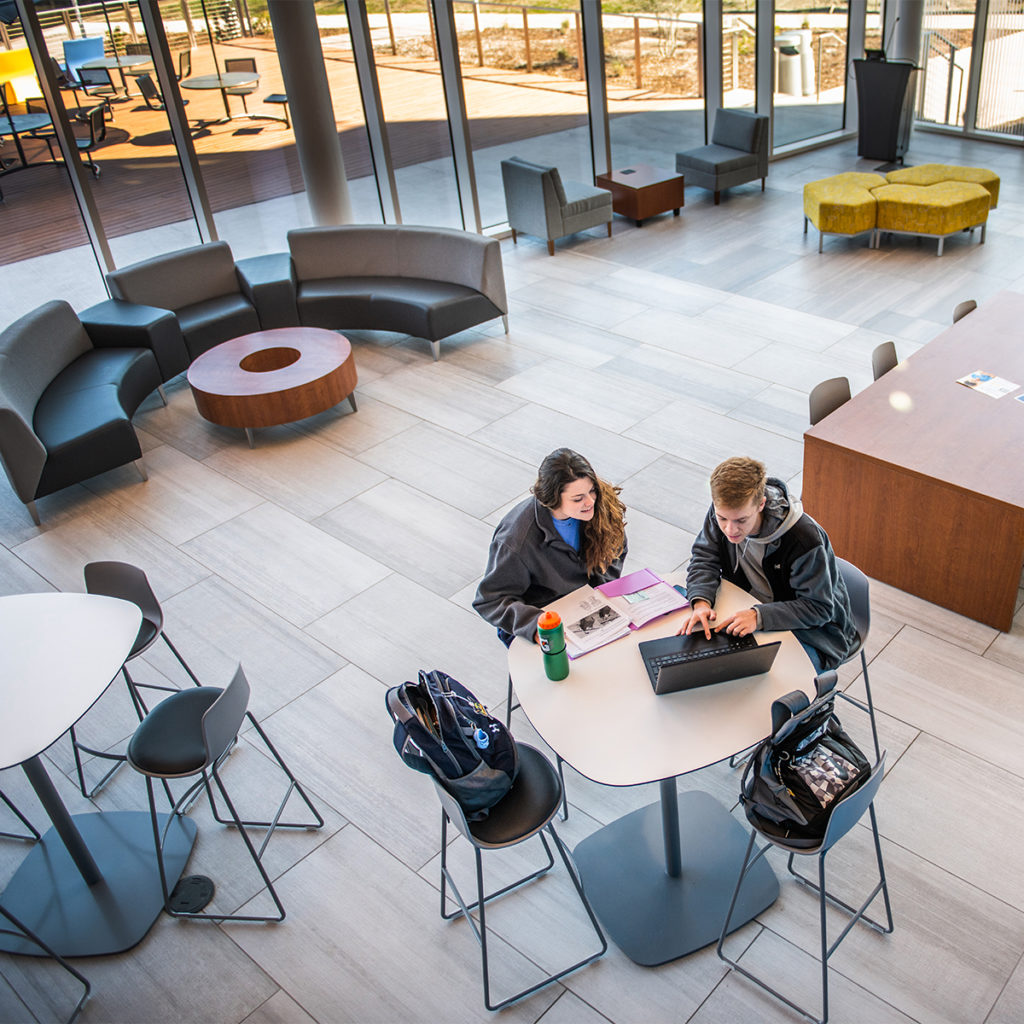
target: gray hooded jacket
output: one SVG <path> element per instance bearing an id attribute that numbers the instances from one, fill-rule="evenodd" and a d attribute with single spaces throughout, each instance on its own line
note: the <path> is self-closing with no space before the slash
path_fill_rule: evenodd
<path id="1" fill-rule="evenodd" d="M 497 527 L 491 543 L 487 567 L 472 606 L 487 622 L 509 633 L 532 640 L 542 607 L 587 584 L 594 585 L 619 577 L 626 552 L 625 543 L 622 552 L 603 574 L 588 575 L 582 556 L 564 541 L 554 526 L 550 510 L 531 496 L 511 510 Z"/>
<path id="2" fill-rule="evenodd" d="M 713 605 L 721 578 L 727 579 L 753 594 L 757 600 L 758 628 L 770 631 L 791 629 L 798 638 L 821 652 L 824 668 L 834 668 L 843 663 L 856 647 L 857 638 L 847 589 L 836 564 L 835 556 L 825 531 L 803 511 L 799 501 L 790 497 L 784 481 L 768 478 L 761 531 L 741 544 L 732 544 L 718 526 L 712 506 L 694 543 L 687 573 L 687 589 L 690 600 L 703 599 Z"/>

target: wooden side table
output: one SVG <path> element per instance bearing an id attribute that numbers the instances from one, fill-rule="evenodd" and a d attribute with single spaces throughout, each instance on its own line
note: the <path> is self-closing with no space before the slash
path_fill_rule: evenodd
<path id="1" fill-rule="evenodd" d="M 684 202 L 684 177 L 646 164 L 638 164 L 595 177 L 596 186 L 612 191 L 613 211 L 634 220 L 639 228 L 644 219 L 672 210 L 677 217 Z"/>

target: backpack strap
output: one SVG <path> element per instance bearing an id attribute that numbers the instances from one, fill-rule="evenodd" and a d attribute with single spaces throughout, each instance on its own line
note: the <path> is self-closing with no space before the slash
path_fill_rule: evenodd
<path id="1" fill-rule="evenodd" d="M 415 720 L 415 717 L 410 711 L 402 699 L 400 693 L 406 684 L 389 688 L 386 694 L 386 702 L 387 708 L 393 720 L 397 722 L 406 723 Z"/>
<path id="2" fill-rule="evenodd" d="M 793 717 L 808 707 L 810 703 L 805 693 L 800 690 L 795 690 L 773 701 L 771 709 L 772 734 L 773 736 Z"/>
<path id="3" fill-rule="evenodd" d="M 815 685 L 817 697 L 821 698 L 832 694 L 836 689 L 838 677 L 836 670 L 826 670 L 815 677 Z"/>

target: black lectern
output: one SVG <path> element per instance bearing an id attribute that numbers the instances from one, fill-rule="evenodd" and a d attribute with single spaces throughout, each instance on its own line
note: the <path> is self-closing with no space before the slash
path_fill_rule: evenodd
<path id="1" fill-rule="evenodd" d="M 901 160 L 908 146 L 913 113 L 914 89 L 909 87 L 915 77 L 916 66 L 910 62 L 854 59 L 853 63 L 858 97 L 858 156 L 889 161 Z"/>

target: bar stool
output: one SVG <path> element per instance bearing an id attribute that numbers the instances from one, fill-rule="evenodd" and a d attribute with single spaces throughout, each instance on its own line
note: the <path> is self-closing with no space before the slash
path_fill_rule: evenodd
<path id="1" fill-rule="evenodd" d="M 250 688 L 240 664 L 227 688 L 201 686 L 179 691 L 158 704 L 142 721 L 129 742 L 126 759 L 132 768 L 146 777 L 147 792 L 165 908 L 170 915 L 220 921 L 281 921 L 286 912 L 262 863 L 262 856 L 277 827 L 319 829 L 325 822 L 248 707 Z M 163 860 L 164 841 L 170 825 L 200 790 L 206 790 L 214 817 L 220 824 L 235 825 L 276 907 L 277 916 L 202 913 L 214 893 L 214 882 L 205 876 L 195 875 L 181 879 L 173 892 L 169 892 Z M 246 717 L 289 782 L 285 794 L 270 821 L 241 820 L 220 775 L 220 763 L 232 746 Z M 183 779 L 199 776 L 174 804 L 161 833 L 154 797 L 153 780 Z M 289 822 L 280 820 L 292 792 L 297 792 L 315 818 L 309 822 Z M 258 852 L 246 830 L 254 826 L 267 830 Z M 211 776 L 226 806 L 228 817 L 222 818 L 210 782 Z"/>
<path id="2" fill-rule="evenodd" d="M 884 752 L 873 768 L 867 781 L 841 798 L 833 809 L 824 835 L 819 845 L 810 848 L 790 846 L 782 837 L 761 830 L 756 816 L 748 808 L 747 816 L 753 826 L 742 866 L 717 946 L 718 956 L 733 969 L 815 1024 L 826 1024 L 829 1015 L 828 996 L 828 961 L 858 920 L 862 921 L 876 931 L 885 934 L 891 933 L 894 927 L 873 802 L 884 776 L 885 758 Z M 725 954 L 723 947 L 740 890 L 746 876 L 761 857 L 773 846 L 788 852 L 788 870 L 798 883 L 817 894 L 819 904 L 822 1013 L 820 1019 L 778 991 L 747 968 Z M 860 907 L 856 909 L 826 890 L 825 857 L 829 850 L 858 823 L 865 811 L 869 812 L 879 879 Z M 831 946 L 828 941 L 826 909 L 829 904 L 846 912 L 851 917 Z M 818 860 L 818 882 L 799 874 L 792 866 L 796 855 L 816 856 Z M 881 892 L 886 914 L 886 925 L 866 916 L 867 909 Z M 769 841 L 752 855 L 758 835 Z"/>
<path id="3" fill-rule="evenodd" d="M 441 916 L 449 921 L 462 913 L 481 945 L 484 1003 L 488 1011 L 501 1009 L 599 958 L 607 949 L 607 943 L 579 880 L 575 868 L 554 828 L 553 820 L 562 801 L 562 786 L 557 772 L 540 751 L 530 745 L 518 743 L 520 769 L 512 788 L 490 811 L 486 819 L 469 822 L 458 803 L 435 779 L 435 788 L 442 806 L 441 835 Z M 496 1004 L 491 1003 L 487 944 L 486 903 L 547 872 L 555 863 L 544 833 L 545 829 L 552 838 L 601 945 L 598 951 Z M 481 851 L 506 849 L 535 836 L 539 836 L 547 855 L 547 865 L 487 895 L 484 891 Z M 477 900 L 467 905 L 457 888 L 447 864 L 448 843 L 447 826 L 450 821 L 470 843 L 475 853 Z M 459 910 L 447 912 L 448 888 Z M 479 927 L 471 915 L 475 909 L 479 915 Z"/>
<path id="4" fill-rule="evenodd" d="M 87 593 L 123 599 L 137 605 L 142 613 L 142 623 L 132 648 L 121 669 L 140 723 L 149 710 L 139 690 L 145 689 L 176 693 L 177 687 L 135 681 L 126 664 L 149 650 L 158 638 L 162 638 L 193 684 L 198 687 L 201 683 L 163 629 L 164 616 L 159 602 L 143 570 L 128 563 L 112 561 L 91 562 L 83 568 Z M 70 732 L 79 786 L 83 796 L 90 798 L 98 792 L 125 760 L 124 756 L 94 749 L 79 742 L 76 733 L 76 727 L 72 725 Z M 86 788 L 81 752 L 115 762 L 89 792 Z"/>
<path id="5" fill-rule="evenodd" d="M 6 838 L 19 839 L 34 841 L 41 839 L 41 835 L 35 827 L 29 820 L 7 796 L 1 789 L 0 791 L 0 802 L 6 805 L 11 812 L 18 818 L 28 831 L 29 834 L 0 831 L 0 837 Z"/>
<path id="6" fill-rule="evenodd" d="M 60 955 L 5 908 L 0 904 L 0 915 L 11 927 L 0 926 L 0 933 L 24 939 L 31 943 L 46 955 L 60 965 L 62 969 L 78 980 L 83 985 L 83 993 L 67 1019 L 67 1024 L 71 1024 L 79 1015 L 91 991 L 91 985 L 87 978 L 74 968 Z"/>

